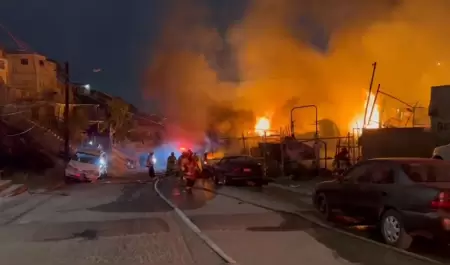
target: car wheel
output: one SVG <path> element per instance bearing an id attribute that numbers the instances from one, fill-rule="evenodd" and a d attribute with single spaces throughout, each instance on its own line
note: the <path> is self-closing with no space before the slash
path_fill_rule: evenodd
<path id="1" fill-rule="evenodd" d="M 222 176 L 221 181 L 223 186 L 224 185 L 225 187 L 225 185 L 229 185 L 229 180 L 227 176 Z"/>
<path id="2" fill-rule="evenodd" d="M 220 185 L 220 182 L 216 174 L 213 174 L 211 178 L 212 178 L 212 182 L 213 181 L 215 185 Z"/>
<path id="3" fill-rule="evenodd" d="M 394 210 L 387 210 L 383 215 L 380 221 L 380 226 L 382 235 L 385 242 L 390 245 L 403 249 L 408 249 L 412 242 L 413 237 L 406 233 L 400 213 Z"/>
<path id="4" fill-rule="evenodd" d="M 315 205 L 317 209 L 322 215 L 326 220 L 331 221 L 334 219 L 334 215 L 332 210 L 329 205 L 327 196 L 323 193 L 316 194 Z"/>

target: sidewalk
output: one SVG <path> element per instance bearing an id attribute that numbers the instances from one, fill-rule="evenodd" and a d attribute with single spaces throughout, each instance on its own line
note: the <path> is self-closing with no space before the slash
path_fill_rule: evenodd
<path id="1" fill-rule="evenodd" d="M 321 177 L 317 177 L 311 180 L 303 181 L 297 181 L 293 180 L 289 177 L 281 177 L 274 179 L 274 181 L 269 183 L 268 186 L 274 188 L 280 189 L 292 192 L 297 193 L 304 196 L 312 196 L 315 186 L 318 183 L 327 180 L 329 180 L 329 178 L 326 179 Z"/>

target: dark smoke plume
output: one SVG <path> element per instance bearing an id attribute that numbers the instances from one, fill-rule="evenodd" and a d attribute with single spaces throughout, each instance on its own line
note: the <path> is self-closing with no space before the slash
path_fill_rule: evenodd
<path id="1" fill-rule="evenodd" d="M 164 25 L 161 38 L 157 46 L 146 77 L 148 81 L 146 94 L 158 100 L 163 111 L 170 120 L 200 134 L 208 128 L 211 120 L 224 121 L 210 110 L 212 106 L 222 106 L 224 102 L 233 102 L 232 109 L 248 110 L 257 117 L 271 113 L 274 128 L 289 125 L 289 114 L 285 111 L 293 105 L 315 104 L 319 106 L 319 119 L 328 118 L 336 122 L 341 132 L 346 133 L 351 120 L 363 111 L 373 61 L 378 62 L 375 84 L 382 83 L 383 90 L 412 103 L 419 101 L 426 107 L 430 93 L 429 86 L 449 83 L 450 50 L 449 17 L 450 0 L 425 1 L 421 0 L 394 1 L 390 0 L 367 1 L 351 0 L 252 0 L 244 17 L 228 28 L 225 39 L 220 37 L 215 28 L 210 25 L 210 8 L 196 4 L 192 1 L 175 1 Z M 223 49 L 225 43 L 230 44 L 232 53 L 236 57 L 240 83 L 236 85 L 218 80 L 216 70 L 211 67 L 211 58 Z M 297 112 L 298 127 L 310 131 L 314 113 L 305 110 Z M 319 49 L 309 41 L 316 38 L 317 31 L 327 40 L 325 48 Z M 243 131 L 249 128 L 237 128 Z"/>

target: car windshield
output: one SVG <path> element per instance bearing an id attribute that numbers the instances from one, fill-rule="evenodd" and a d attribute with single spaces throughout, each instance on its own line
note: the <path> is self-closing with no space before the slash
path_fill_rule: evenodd
<path id="1" fill-rule="evenodd" d="M 91 164 L 95 164 L 98 162 L 99 158 L 100 157 L 92 154 L 80 152 L 77 152 L 72 159 L 78 162 Z"/>
<path id="2" fill-rule="evenodd" d="M 406 174 L 412 181 L 417 182 L 450 182 L 450 163 L 442 161 L 440 161 L 433 163 L 406 163 L 402 164 L 403 169 Z"/>

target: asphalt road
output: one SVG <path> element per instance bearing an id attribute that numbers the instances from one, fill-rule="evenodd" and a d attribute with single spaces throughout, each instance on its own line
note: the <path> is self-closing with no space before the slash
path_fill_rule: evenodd
<path id="1" fill-rule="evenodd" d="M 239 264 L 331 264 L 365 264 L 370 265 L 433 264 L 433 262 L 419 259 L 376 244 L 345 235 L 336 231 L 324 228 L 291 213 L 299 213 L 320 221 L 310 203 L 310 198 L 287 194 L 282 191 L 269 188 L 227 187 L 222 187 L 216 190 L 207 182 L 205 188 L 216 192 L 210 192 L 200 189 L 194 191 L 192 195 L 174 192 L 172 181 L 165 181 L 159 185 L 164 194 L 168 197 L 205 233 L 230 256 L 234 258 Z M 209 202 L 201 207 L 192 207 L 205 199 Z"/>
<path id="2" fill-rule="evenodd" d="M 48 194 L 22 195 L 8 201 L 3 201 L 0 205 L 0 264 L 5 265 L 46 264 L 129 264 L 173 264 L 177 265 L 192 264 L 223 264 L 223 260 L 219 257 L 183 223 L 167 204 L 155 193 L 153 183 L 110 183 L 108 184 L 76 184 Z"/>
<path id="3" fill-rule="evenodd" d="M 127 183 L 126 178 L 106 183 L 71 185 L 47 194 L 25 194 L 0 203 L 0 264 L 10 265 L 35 264 L 175 264 L 224 264 L 223 260 L 202 241 L 157 194 L 152 183 L 146 183 L 147 176 L 133 177 L 131 183 Z M 287 212 L 313 213 L 307 199 L 267 188 L 262 190 L 243 187 L 225 187 L 217 189 L 209 182 L 200 183 L 202 188 L 216 191 L 220 194 L 201 189 L 194 190 L 192 194 L 186 193 L 174 179 L 165 179 L 158 184 L 159 190 L 176 205 L 212 240 L 226 253 L 240 264 L 278 264 L 282 265 L 297 264 L 372 264 L 376 265 L 393 264 L 432 264 L 368 242 L 362 241 L 316 225 L 311 222 Z M 264 207 L 253 206 L 254 202 Z"/>

